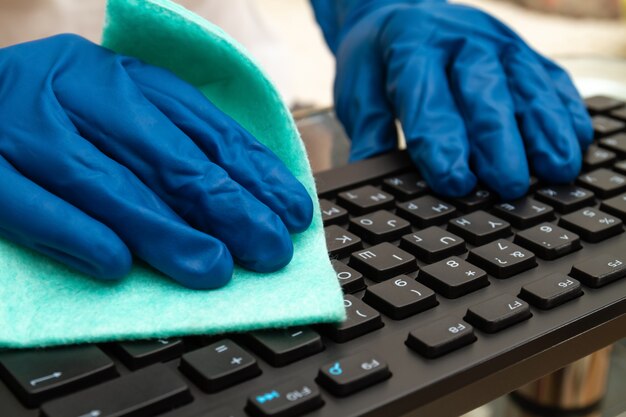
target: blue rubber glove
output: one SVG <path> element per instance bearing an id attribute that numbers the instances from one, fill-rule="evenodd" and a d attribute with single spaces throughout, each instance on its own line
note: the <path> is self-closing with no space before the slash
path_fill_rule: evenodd
<path id="1" fill-rule="evenodd" d="M 196 89 L 165 70 L 111 52 L 75 35 L 63 35 L 0 49 L 0 235 L 45 254 L 90 275 L 105 279 L 118 279 L 130 271 L 131 253 L 187 287 L 202 289 L 222 286 L 232 277 L 233 259 L 246 268 L 262 272 L 277 270 L 290 261 L 294 250 L 289 233 L 305 230 L 312 220 L 312 202 L 308 193 L 272 152 L 263 146 L 233 120 L 216 108 Z"/>
<path id="2" fill-rule="evenodd" d="M 439 0 L 311 0 L 327 41 L 337 60 L 337 72 L 334 89 L 336 112 L 352 141 L 351 158 L 356 161 L 398 148 L 394 119 L 401 121 L 409 153 L 426 180 L 436 192 L 448 196 L 461 196 L 471 191 L 479 179 L 505 199 L 514 199 L 526 193 L 529 183 L 529 167 L 539 179 L 563 184 L 574 179 L 581 167 L 581 151 L 589 145 L 593 137 L 591 122 L 581 99 L 567 74 L 555 64 L 535 52 L 504 24 L 480 10 Z"/>

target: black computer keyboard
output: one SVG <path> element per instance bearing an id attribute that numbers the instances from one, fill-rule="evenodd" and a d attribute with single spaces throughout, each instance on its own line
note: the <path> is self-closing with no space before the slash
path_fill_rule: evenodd
<path id="1" fill-rule="evenodd" d="M 626 221 L 626 103 L 603 96 L 586 100 L 594 121 L 597 140 L 584 157 L 584 170 L 574 185 L 556 186 L 532 183 L 528 197 L 512 202 L 499 202 L 487 190 L 479 189 L 463 199 L 446 199 L 433 194 L 419 177 L 406 154 L 397 152 L 316 175 L 329 252 L 344 292 L 348 319 L 340 326 L 326 325 L 216 336 L 62 347 L 53 349 L 0 352 L 0 417 L 94 417 L 117 416 L 209 417 L 262 416 L 342 416 L 451 415 L 468 410 L 562 366 L 626 335 L 626 242 L 622 221 Z"/>

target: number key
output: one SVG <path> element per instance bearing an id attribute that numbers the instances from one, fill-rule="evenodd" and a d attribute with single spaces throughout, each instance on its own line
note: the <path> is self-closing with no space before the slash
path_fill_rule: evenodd
<path id="1" fill-rule="evenodd" d="M 589 242 L 598 242 L 623 232 L 622 222 L 621 220 L 603 212 L 593 208 L 585 208 L 575 212 L 561 217 L 559 224 L 560 225 L 579 234 L 583 239 Z"/>
<path id="2" fill-rule="evenodd" d="M 435 294 L 432 290 L 420 284 L 413 279 L 405 275 L 401 275 L 392 279 L 369 287 L 364 295 L 363 300 L 370 305 L 395 320 L 400 320 L 435 306 L 438 304 Z"/>
<path id="3" fill-rule="evenodd" d="M 578 235 L 553 224 L 549 223 L 544 223 L 518 233 L 515 237 L 514 242 L 530 250 L 542 259 L 552 260 L 570 253 L 577 250 L 581 247 L 580 239 Z"/>
<path id="4" fill-rule="evenodd" d="M 341 324 L 328 324 L 321 327 L 331 339 L 338 343 L 343 343 L 383 327 L 383 323 L 380 314 L 361 300 L 351 295 L 344 295 L 344 305 L 346 309 L 347 318 Z"/>
<path id="5" fill-rule="evenodd" d="M 490 274 L 498 278 L 507 278 L 537 266 L 535 255 L 531 252 L 526 250 L 507 240 L 501 239 L 483 246 L 472 249 L 468 256 L 468 261 L 483 268 Z"/>
<path id="6" fill-rule="evenodd" d="M 456 298 L 489 285 L 488 277 L 485 271 L 457 257 L 451 257 L 447 259 L 424 267 L 419 271 L 418 280 L 448 298 Z"/>

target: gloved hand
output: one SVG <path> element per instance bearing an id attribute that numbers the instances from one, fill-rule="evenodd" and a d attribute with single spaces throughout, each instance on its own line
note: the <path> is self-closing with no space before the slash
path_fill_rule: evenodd
<path id="1" fill-rule="evenodd" d="M 554 63 L 535 52 L 505 25 L 480 10 L 439 0 L 312 0 L 314 9 L 328 43 L 336 56 L 337 72 L 334 89 L 336 112 L 352 140 L 351 159 L 357 160 L 396 149 L 397 141 L 394 119 L 399 119 L 405 135 L 408 151 L 426 180 L 436 192 L 449 196 L 462 196 L 474 188 L 478 179 L 494 190 L 505 200 L 522 196 L 529 187 L 529 167 L 539 179 L 559 183 L 572 181 L 581 168 L 581 150 L 590 145 L 593 135 L 590 119 L 577 91 L 566 73 Z"/>
<path id="2" fill-rule="evenodd" d="M 312 217 L 312 202 L 308 193 L 272 152 L 259 143 L 243 128 L 208 101 L 200 92 L 168 71 L 111 52 L 75 35 L 63 35 L 0 49 L 0 235 L 41 252 L 87 274 L 104 279 L 118 279 L 130 271 L 131 253 L 187 287 L 203 289 L 222 286 L 232 277 L 233 259 L 244 267 L 261 272 L 273 271 L 286 265 L 294 253 L 289 233 L 307 229 Z"/>

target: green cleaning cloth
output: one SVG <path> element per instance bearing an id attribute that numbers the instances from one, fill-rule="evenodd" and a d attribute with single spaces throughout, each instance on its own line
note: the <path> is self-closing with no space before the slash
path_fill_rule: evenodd
<path id="1" fill-rule="evenodd" d="M 292 262 L 282 270 L 271 274 L 260 274 L 236 268 L 233 280 L 224 288 L 211 291 L 198 291 L 186 289 L 148 268 L 137 264 L 130 275 L 118 283 L 101 282 L 72 271 L 45 257 L 0 239 L 0 348 L 44 346 L 73 343 L 216 333 L 339 321 L 344 318 L 342 294 L 327 256 L 321 218 L 317 206 L 313 224 L 305 233 L 293 235 L 295 253 Z M 289 113 L 272 84 L 236 42 L 215 26 L 168 0 L 109 0 L 103 42 L 105 46 L 123 54 L 135 56 L 149 63 L 167 68 L 197 87 L 216 105 L 236 120 L 280 157 L 315 197 L 314 182 L 302 143 Z"/>

